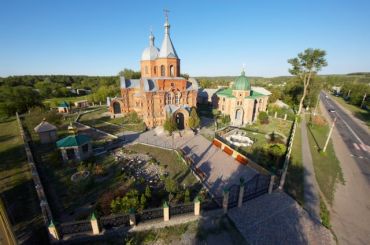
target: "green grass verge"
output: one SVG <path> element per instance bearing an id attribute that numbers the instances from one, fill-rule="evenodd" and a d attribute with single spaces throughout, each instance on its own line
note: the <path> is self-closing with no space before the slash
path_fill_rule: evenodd
<path id="1" fill-rule="evenodd" d="M 327 125 L 322 126 L 316 125 L 307 126 L 308 132 L 308 136 L 313 162 L 316 178 L 321 191 L 326 199 L 331 206 L 334 198 L 335 189 L 337 182 L 344 184 L 344 180 L 342 171 L 340 165 L 340 163 L 337 158 L 334 151 L 333 145 L 331 139 L 325 153 L 321 151 L 324 146 L 329 130 L 329 126 Z"/>
<path id="2" fill-rule="evenodd" d="M 341 97 L 331 96 L 332 100 L 333 99 L 348 110 L 356 117 L 361 120 L 370 128 L 370 112 L 360 108 L 357 106 L 349 104 Z"/>
<path id="3" fill-rule="evenodd" d="M 330 229 L 331 228 L 330 219 L 330 213 L 325 204 L 321 199 L 320 197 L 320 215 L 322 226 L 323 224 L 326 228 Z"/>
<path id="4" fill-rule="evenodd" d="M 130 122 L 125 119 L 127 118 L 122 117 L 116 118 L 112 118 L 107 114 L 108 110 L 105 107 L 98 110 L 86 113 L 80 116 L 79 122 L 94 127 L 112 134 L 121 133 L 119 132 L 129 131 L 140 132 L 145 129 L 145 125 L 143 122 L 137 123 Z"/>
<path id="5" fill-rule="evenodd" d="M 48 238 L 44 236 L 43 223 L 38 198 L 33 183 L 28 163 L 27 162 L 22 140 L 20 134 L 18 125 L 16 120 L 13 118 L 5 122 L 0 123 L 0 194 L 8 213 L 9 219 L 13 226 L 16 237 L 23 240 L 37 242 Z"/>
<path id="6" fill-rule="evenodd" d="M 302 125 L 298 124 L 296 130 L 295 137 L 293 143 L 290 160 L 289 166 L 286 179 L 285 188 L 288 193 L 292 196 L 302 205 L 304 204 L 304 173 L 302 161 L 302 147 L 301 140 L 302 142 L 301 130 L 301 126 Z"/>
<path id="7" fill-rule="evenodd" d="M 185 184 L 187 186 L 191 186 L 199 183 L 195 177 L 192 173 L 190 169 L 174 151 L 159 148 L 145 145 L 141 144 L 137 144 L 126 147 L 130 150 L 140 153 L 144 153 L 149 155 L 156 159 L 165 170 L 169 173 L 169 177 L 177 181 L 181 185 Z"/>

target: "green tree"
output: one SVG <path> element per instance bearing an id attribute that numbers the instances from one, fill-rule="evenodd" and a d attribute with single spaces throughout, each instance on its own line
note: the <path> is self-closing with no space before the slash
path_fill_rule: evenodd
<path id="1" fill-rule="evenodd" d="M 145 189 L 145 194 L 146 198 L 151 199 L 151 190 L 149 186 L 147 185 Z"/>
<path id="2" fill-rule="evenodd" d="M 303 94 L 300 100 L 298 108 L 297 114 L 300 114 L 302 110 L 303 104 L 309 89 L 311 79 L 324 67 L 327 66 L 327 62 L 325 58 L 326 52 L 323 50 L 317 49 L 313 49 L 309 48 L 302 53 L 298 53 L 298 57 L 287 60 L 292 66 L 292 68 L 288 70 L 291 74 L 297 76 L 303 85 Z"/>
<path id="3" fill-rule="evenodd" d="M 37 106 L 42 106 L 42 102 L 40 94 L 31 87 L 21 86 L 14 87 L 4 86 L 0 86 L 0 114 L 10 116 L 15 114 L 15 112 L 22 113 L 26 112 L 31 108 Z"/>
<path id="4" fill-rule="evenodd" d="M 191 110 L 189 119 L 188 120 L 188 124 L 190 128 L 194 130 L 199 127 L 200 121 L 199 115 L 198 117 L 195 107 L 194 109 L 194 106 Z"/>
<path id="5" fill-rule="evenodd" d="M 171 136 L 172 134 L 172 133 L 178 129 L 175 120 L 172 115 L 168 115 L 166 120 L 165 121 L 163 126 L 164 128 L 164 130 L 168 131 Z"/>
<path id="6" fill-rule="evenodd" d="M 147 200 L 144 194 L 142 194 L 140 200 L 140 204 L 142 209 L 145 209 L 147 204 Z"/>
<path id="7" fill-rule="evenodd" d="M 124 76 L 126 80 L 127 79 L 137 79 L 141 78 L 141 72 L 139 71 L 133 71 L 135 70 L 125 68 L 124 70 L 119 72 L 119 76 Z"/>

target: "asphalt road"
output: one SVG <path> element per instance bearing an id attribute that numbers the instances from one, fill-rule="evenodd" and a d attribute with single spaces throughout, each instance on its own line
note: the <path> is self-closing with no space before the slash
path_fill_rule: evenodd
<path id="1" fill-rule="evenodd" d="M 325 93 L 321 91 L 321 100 L 327 110 L 332 109 L 336 112 L 329 112 L 330 116 L 333 120 L 336 116 L 337 118 L 336 124 L 335 126 L 339 132 L 340 135 L 350 151 L 351 157 L 353 157 L 356 162 L 370 185 L 370 134 L 355 121 L 351 116 L 344 112 L 342 108 L 332 101 L 330 97 L 326 97 Z"/>
<path id="2" fill-rule="evenodd" d="M 336 155 L 340 163 L 345 183 L 343 184 L 338 183 L 336 187 L 334 199 L 332 206 L 330 207 L 331 223 L 339 244 L 362 244 L 366 245 L 370 244 L 370 235 L 369 231 L 370 223 L 370 201 L 369 197 L 370 189 L 370 166 L 369 153 L 370 155 L 369 143 L 370 137 L 367 128 L 361 127 L 360 122 L 349 113 L 343 111 L 342 107 L 328 98 L 322 92 L 321 97 L 321 109 L 326 119 L 337 117 L 337 122 L 331 137 Z M 329 112 L 328 109 L 334 109 L 336 112 Z"/>

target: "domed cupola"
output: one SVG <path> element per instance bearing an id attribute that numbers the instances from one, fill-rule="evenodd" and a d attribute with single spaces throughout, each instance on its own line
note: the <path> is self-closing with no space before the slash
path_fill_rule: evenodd
<path id="1" fill-rule="evenodd" d="M 245 75 L 245 71 L 243 70 L 238 78 L 236 78 L 232 87 L 233 90 L 251 90 L 251 86 L 249 81 Z"/>
<path id="2" fill-rule="evenodd" d="M 157 58 L 159 54 L 159 50 L 154 44 L 154 39 L 155 39 L 152 33 L 151 33 L 149 37 L 149 47 L 145 48 L 142 54 L 141 59 L 142 60 L 153 60 L 157 59 Z"/>

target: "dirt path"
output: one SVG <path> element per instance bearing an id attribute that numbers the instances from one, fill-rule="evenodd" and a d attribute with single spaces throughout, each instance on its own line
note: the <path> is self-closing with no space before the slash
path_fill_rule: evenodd
<path id="1" fill-rule="evenodd" d="M 336 128 L 333 129 L 332 140 L 337 158 L 339 159 L 345 180 L 345 185 L 338 184 L 335 194 L 333 204 L 331 208 L 331 222 L 335 233 L 338 239 L 339 244 L 370 244 L 370 196 L 370 187 L 360 168 L 351 155 L 349 150 Z M 321 103 L 320 105 L 326 119 L 330 121 L 330 117 Z"/>

